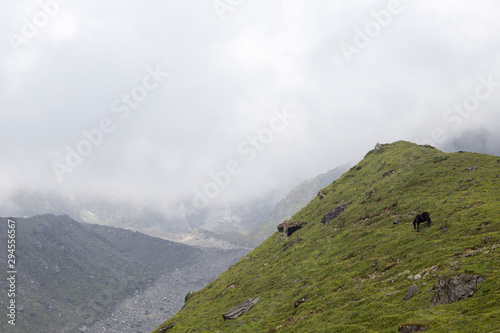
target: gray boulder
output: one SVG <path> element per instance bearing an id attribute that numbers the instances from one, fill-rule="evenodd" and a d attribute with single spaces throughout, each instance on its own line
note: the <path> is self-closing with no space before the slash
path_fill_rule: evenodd
<path id="1" fill-rule="evenodd" d="M 448 278 L 440 277 L 434 288 L 434 294 L 431 301 L 432 305 L 453 303 L 465 298 L 473 296 L 477 289 L 477 285 L 485 279 L 478 275 L 464 274 L 459 275 Z"/>
<path id="2" fill-rule="evenodd" d="M 415 295 L 417 294 L 418 290 L 418 286 L 415 284 L 413 284 L 408 290 L 405 296 L 404 301 L 406 301 L 410 299 Z"/>
<path id="3" fill-rule="evenodd" d="M 350 203 L 345 203 L 339 205 L 334 209 L 326 214 L 324 216 L 321 222 L 322 223 L 325 225 L 327 225 L 336 218 L 343 212 L 344 212 L 347 207 Z"/>

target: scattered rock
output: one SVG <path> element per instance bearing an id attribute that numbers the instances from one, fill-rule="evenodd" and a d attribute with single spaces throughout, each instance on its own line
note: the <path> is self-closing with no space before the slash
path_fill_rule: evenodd
<path id="1" fill-rule="evenodd" d="M 195 295 L 195 292 L 191 292 L 193 291 L 189 292 L 188 292 L 185 297 L 185 302 L 186 302 L 190 299 Z"/>
<path id="2" fill-rule="evenodd" d="M 287 245 L 283 248 L 283 251 L 285 251 L 289 248 L 295 244 L 300 241 L 302 241 L 302 239 L 303 238 L 300 237 L 296 238 L 296 239 L 292 241 Z"/>
<path id="3" fill-rule="evenodd" d="M 232 289 L 235 289 L 236 288 L 236 284 L 232 283 L 234 284 L 232 284 L 228 286 L 223 290 L 222 295 L 223 295 L 228 291 Z"/>
<path id="4" fill-rule="evenodd" d="M 298 306 L 306 301 L 307 301 L 308 297 L 309 296 L 305 295 L 296 302 L 294 304 L 295 308 L 299 307 Z"/>
<path id="5" fill-rule="evenodd" d="M 458 263 L 458 261 L 455 261 L 451 263 L 450 266 L 451 267 L 453 267 L 457 265 Z"/>
<path id="6" fill-rule="evenodd" d="M 317 197 L 320 199 L 318 200 L 322 200 L 326 195 L 323 191 L 324 190 L 320 190 L 317 195 Z"/>
<path id="7" fill-rule="evenodd" d="M 406 278 L 410 281 L 414 280 L 414 277 L 411 275 Z"/>
<path id="8" fill-rule="evenodd" d="M 468 171 L 475 171 L 480 167 L 478 166 L 472 166 L 474 167 L 469 167 L 465 169 Z"/>
<path id="9" fill-rule="evenodd" d="M 400 217 L 397 217 L 395 221 L 394 220 L 393 224 L 399 224 L 401 221 Z"/>
<path id="10" fill-rule="evenodd" d="M 86 331 L 87 333 L 88 327 L 86 326 L 82 326 L 84 327 L 79 328 L 79 332 L 85 333 Z"/>
<path id="11" fill-rule="evenodd" d="M 478 250 L 475 250 L 471 251 L 465 254 L 465 257 L 473 256 L 479 254 L 480 251 Z"/>
<path id="12" fill-rule="evenodd" d="M 407 275 L 411 273 L 410 272 L 409 270 L 406 270 L 398 274 L 399 276 L 403 275 Z"/>
<path id="13" fill-rule="evenodd" d="M 419 274 L 418 274 L 414 276 L 414 280 L 419 280 L 423 277 Z"/>
<path id="14" fill-rule="evenodd" d="M 410 299 L 416 294 L 417 294 L 418 290 L 418 286 L 415 284 L 413 284 L 408 290 L 404 298 L 404 301 L 406 301 Z"/>
<path id="15" fill-rule="evenodd" d="M 339 205 L 334 209 L 326 214 L 324 216 L 321 222 L 322 224 L 327 225 L 342 213 L 350 203 L 345 203 Z"/>
<path id="16" fill-rule="evenodd" d="M 386 177 L 396 173 L 396 171 L 394 170 L 390 170 L 392 171 L 389 171 L 383 174 L 383 177 Z"/>
<path id="17" fill-rule="evenodd" d="M 489 242 L 490 241 L 492 237 L 489 235 L 487 236 L 483 238 L 482 237 L 482 242 L 485 244 Z"/>
<path id="18" fill-rule="evenodd" d="M 494 244 L 492 247 L 492 249 L 493 251 L 500 247 L 500 244 Z"/>
<path id="19" fill-rule="evenodd" d="M 376 144 L 374 150 L 376 151 L 382 148 L 383 146 L 383 144 L 377 143 Z"/>
<path id="20" fill-rule="evenodd" d="M 255 281 L 259 278 L 259 275 L 256 276 L 247 282 L 246 281 L 245 285 Z"/>
<path id="21" fill-rule="evenodd" d="M 247 312 L 256 304 L 260 301 L 260 297 L 256 297 L 258 298 L 251 298 L 247 300 L 246 300 L 239 305 L 224 313 L 222 315 L 225 321 L 226 320 L 231 319 L 235 319 L 243 315 Z"/>
<path id="22" fill-rule="evenodd" d="M 473 296 L 477 289 L 477 285 L 485 279 L 478 275 L 464 274 L 447 278 L 441 277 L 436 284 L 434 288 L 434 295 L 431 301 L 432 305 L 445 304 L 456 302 L 461 299 L 467 298 Z"/>
<path id="23" fill-rule="evenodd" d="M 370 197 L 371 200 L 374 196 L 376 192 L 375 188 L 374 190 L 372 190 Z"/>
<path id="24" fill-rule="evenodd" d="M 428 327 L 429 326 L 417 324 L 411 324 L 409 325 L 404 325 L 399 327 L 399 331 L 402 333 L 406 333 L 421 332 L 427 331 Z"/>

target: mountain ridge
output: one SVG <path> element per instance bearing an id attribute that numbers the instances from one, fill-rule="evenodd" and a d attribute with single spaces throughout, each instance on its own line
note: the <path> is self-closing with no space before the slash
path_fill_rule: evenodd
<path id="1" fill-rule="evenodd" d="M 500 247 L 500 157 L 466 152 L 444 153 L 432 147 L 400 141 L 379 146 L 367 153 L 364 159 L 323 190 L 324 196 L 316 198 L 288 221 L 300 221 L 301 228 L 288 237 L 277 232 L 186 302 L 185 308 L 153 332 L 195 332 L 201 330 L 212 332 L 396 332 L 413 332 L 417 330 L 473 332 L 492 332 L 500 328 L 500 310 L 497 305 L 500 294 L 500 265 L 498 258 Z M 433 305 L 444 285 L 463 279 L 477 282 L 473 290 L 457 302 Z M 258 298 L 259 302 L 241 317 L 225 321 L 221 315 L 246 300 Z M 417 232 L 412 225 L 413 218 L 424 211 L 431 212 L 432 223 Z M 346 209 L 328 223 L 324 217 L 341 205 Z"/>
<path id="2" fill-rule="evenodd" d="M 352 166 L 352 163 L 346 163 L 308 180 L 304 181 L 287 194 L 283 199 L 281 199 L 267 219 L 253 230 L 246 236 L 250 243 L 256 246 L 266 239 L 276 231 L 276 225 L 290 218 L 307 204 L 317 195 L 320 190 L 330 184 L 337 179 Z"/>

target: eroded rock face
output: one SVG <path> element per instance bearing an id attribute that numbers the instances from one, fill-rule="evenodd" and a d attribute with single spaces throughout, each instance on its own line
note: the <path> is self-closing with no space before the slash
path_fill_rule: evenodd
<path id="1" fill-rule="evenodd" d="M 350 203 L 345 203 L 339 205 L 334 209 L 326 214 L 324 216 L 321 222 L 322 223 L 325 225 L 327 225 L 341 214 L 347 207 Z"/>
<path id="2" fill-rule="evenodd" d="M 434 295 L 431 302 L 433 305 L 453 303 L 465 298 L 473 296 L 477 289 L 477 285 L 485 279 L 478 275 L 464 274 L 466 273 L 448 278 L 440 278 L 434 288 Z"/>

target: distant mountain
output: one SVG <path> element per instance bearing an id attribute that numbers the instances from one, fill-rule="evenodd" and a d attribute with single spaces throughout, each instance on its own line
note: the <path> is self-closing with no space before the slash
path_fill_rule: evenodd
<path id="1" fill-rule="evenodd" d="M 160 209 L 152 205 L 144 205 L 129 201 L 113 201 L 98 197 L 92 198 L 83 196 L 72 197 L 64 196 L 53 192 L 17 191 L 7 200 L 0 202 L 0 216 L 31 216 L 49 214 L 66 214 L 77 221 L 124 228 L 143 228 L 160 227 L 164 230 L 170 232 L 184 232 L 192 230 L 188 223 L 183 219 L 181 215 L 168 215 Z"/>
<path id="2" fill-rule="evenodd" d="M 186 205 L 184 217 L 192 229 L 201 229 L 209 231 L 213 233 L 222 234 L 227 232 L 248 231 L 253 229 L 269 216 L 281 196 L 275 192 L 262 194 L 262 196 L 244 203 L 229 205 L 218 205 L 210 206 L 204 209 L 196 209 L 190 205 Z"/>
<path id="3" fill-rule="evenodd" d="M 289 193 L 277 204 L 272 212 L 268 217 L 266 221 L 260 224 L 245 237 L 251 245 L 257 246 L 275 232 L 277 225 L 289 219 L 309 203 L 313 199 L 317 196 L 318 192 L 336 180 L 353 165 L 349 163 L 337 167 L 323 174 L 321 174 L 312 179 L 306 180 Z"/>
<path id="4" fill-rule="evenodd" d="M 17 292 L 16 299 L 18 319 L 15 326 L 8 325 L 6 320 L 0 321 L 0 332 L 77 332 L 81 328 L 88 327 L 101 318 L 116 305 L 139 291 L 143 292 L 166 274 L 192 266 L 199 265 L 199 258 L 203 258 L 205 265 L 214 255 L 218 262 L 219 267 L 215 270 L 220 273 L 237 257 L 241 257 L 245 252 L 205 250 L 152 237 L 128 230 L 96 225 L 81 224 L 66 215 L 58 216 L 50 214 L 37 216 L 30 218 L 9 218 L 16 222 L 16 234 Z M 0 261 L 7 264 L 7 218 L 0 218 L 0 245 L 5 250 L 0 251 Z M 7 309 L 7 280 L 3 277 L 0 281 L 0 307 Z M 178 300 L 170 307 L 177 309 L 183 304 Z M 201 277 L 205 274 L 206 268 L 200 268 Z M 170 297 L 168 287 L 164 297 Z M 183 293 L 190 290 L 174 290 Z M 220 257 L 228 260 L 219 261 Z M 199 289 L 205 284 L 198 284 Z"/>
<path id="5" fill-rule="evenodd" d="M 500 260 L 500 157 L 468 152 L 446 153 L 432 147 L 401 141 L 377 147 L 367 153 L 364 159 L 323 190 L 324 196 L 316 198 L 291 218 L 282 234 L 278 231 L 203 289 L 193 295 L 176 315 L 158 327 L 155 333 L 211 331 L 219 332 L 498 332 L 500 327 Z M 413 223 L 416 215 L 428 211 L 432 220 L 415 229 Z"/>
<path id="6" fill-rule="evenodd" d="M 8 199 L 0 202 L 0 216 L 30 216 L 48 214 L 66 214 L 77 221 L 123 228 L 128 228 L 154 235 L 165 233 L 182 234 L 189 233 L 199 228 L 216 233 L 243 231 L 250 231 L 268 216 L 280 198 L 274 193 L 268 193 L 259 198 L 241 204 L 221 206 L 212 206 L 202 209 L 196 209 L 189 202 L 185 203 L 181 200 L 178 206 L 173 208 L 169 211 L 151 204 L 141 204 L 130 201 L 113 201 L 101 198 L 74 197 L 70 198 L 54 193 L 48 192 L 18 191 Z"/>
<path id="7" fill-rule="evenodd" d="M 260 197 L 245 203 L 230 205 L 216 205 L 197 210 L 189 203 L 180 203 L 174 211 L 168 212 L 151 204 L 140 204 L 133 202 L 113 201 L 100 198 L 68 197 L 48 192 L 40 192 L 20 191 L 0 203 L 0 216 L 28 216 L 48 214 L 66 214 L 77 221 L 134 230 L 152 236 L 204 247 L 218 247 L 226 249 L 238 247 L 255 247 L 274 232 L 276 225 L 289 218 L 314 198 L 319 190 L 332 182 L 350 167 L 346 164 L 304 182 L 284 197 L 276 192 L 266 193 Z"/>

